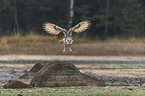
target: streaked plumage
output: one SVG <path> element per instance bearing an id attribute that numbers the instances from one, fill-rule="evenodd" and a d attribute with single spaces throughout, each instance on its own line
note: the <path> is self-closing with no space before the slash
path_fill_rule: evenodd
<path id="1" fill-rule="evenodd" d="M 81 22 L 72 28 L 73 31 L 79 33 L 79 32 L 83 32 L 84 30 L 88 29 L 88 28 L 90 25 L 90 21 L 83 21 Z"/>
<path id="2" fill-rule="evenodd" d="M 71 49 L 72 41 L 73 43 L 72 36 L 72 32 L 76 32 L 77 33 L 82 32 L 89 28 L 90 24 L 91 24 L 90 21 L 83 21 L 79 23 L 72 28 L 70 28 L 67 32 L 65 29 L 58 26 L 54 24 L 47 22 L 43 24 L 43 26 L 44 30 L 51 34 L 56 35 L 57 35 L 61 32 L 65 33 L 64 34 L 64 40 L 63 38 L 64 44 L 64 48 L 63 52 L 65 52 L 65 45 L 69 45 L 70 51 L 69 49 L 70 53 L 72 50 Z"/>
<path id="3" fill-rule="evenodd" d="M 66 30 L 54 24 L 47 22 L 43 24 L 45 26 L 43 26 L 45 31 L 49 32 L 48 33 L 56 35 L 63 31 L 67 31 Z"/>

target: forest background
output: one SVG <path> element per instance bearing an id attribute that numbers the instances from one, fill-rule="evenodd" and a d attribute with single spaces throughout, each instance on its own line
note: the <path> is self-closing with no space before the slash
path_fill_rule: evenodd
<path id="1" fill-rule="evenodd" d="M 64 28 L 68 29 L 69 27 L 73 27 L 73 26 L 81 21 L 86 20 L 90 20 L 92 24 L 89 30 L 86 31 L 76 35 L 80 37 L 93 39 L 98 38 L 102 40 L 109 38 L 115 38 L 113 37 L 122 38 L 144 38 L 145 36 L 145 1 L 143 0 L 74 0 L 73 9 L 74 15 L 72 18 L 73 21 L 71 25 L 69 25 L 70 16 L 70 1 L 72 0 L 0 0 L 0 36 L 8 36 L 19 35 L 24 36 L 32 34 L 46 35 L 47 33 L 42 31 L 44 31 L 42 27 L 44 22 L 50 22 L 63 27 Z M 62 36 L 61 33 L 60 36 Z"/>

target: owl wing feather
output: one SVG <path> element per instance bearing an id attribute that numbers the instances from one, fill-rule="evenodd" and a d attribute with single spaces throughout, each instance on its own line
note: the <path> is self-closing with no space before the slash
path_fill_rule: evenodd
<path id="1" fill-rule="evenodd" d="M 54 35 L 58 35 L 59 33 L 63 31 L 66 32 L 66 30 L 54 24 L 47 22 L 43 24 L 43 29 L 49 33 Z"/>
<path id="2" fill-rule="evenodd" d="M 77 32 L 77 33 L 82 32 L 87 29 L 88 29 L 91 24 L 90 21 L 83 21 L 79 23 L 72 28 L 72 31 Z"/>

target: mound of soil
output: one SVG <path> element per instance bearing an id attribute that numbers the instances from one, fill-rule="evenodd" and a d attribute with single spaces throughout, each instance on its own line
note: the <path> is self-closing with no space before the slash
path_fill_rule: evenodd
<path id="1" fill-rule="evenodd" d="M 49 65 L 49 61 L 45 61 L 37 63 L 31 68 L 31 70 L 30 71 L 20 77 L 20 79 L 33 79 L 33 78 L 38 71 L 42 68 L 46 66 L 48 63 Z"/>
<path id="2" fill-rule="evenodd" d="M 143 79 L 141 79 L 140 82 L 140 87 L 145 87 L 145 78 Z"/>
<path id="3" fill-rule="evenodd" d="M 51 87 L 68 86 L 104 86 L 106 85 L 103 81 L 99 80 L 98 79 L 84 74 L 79 71 L 77 67 L 73 64 L 72 63 L 64 62 L 55 61 L 53 62 L 46 61 L 44 62 L 36 63 L 29 72 L 28 72 L 19 78 L 20 79 L 14 80 L 10 80 L 5 86 L 4 84 L 4 88 L 29 88 L 33 86 L 34 87 Z"/>
<path id="4" fill-rule="evenodd" d="M 28 84 L 27 85 L 28 80 L 22 79 L 12 79 L 14 80 L 9 80 L 9 82 L 4 85 L 3 88 L 7 89 L 8 88 L 32 88 L 32 86 Z M 30 81 L 30 80 L 29 79 L 29 81 Z"/>
<path id="5" fill-rule="evenodd" d="M 97 79 L 84 74 L 80 72 L 76 66 L 74 64 L 66 62 L 48 62 L 47 66 L 43 67 L 38 73 L 36 73 L 30 84 L 31 85 L 37 87 L 50 87 L 54 86 L 52 87 L 65 86 L 86 86 L 90 85 L 95 86 L 104 86 L 105 84 L 104 82 L 100 81 Z"/>

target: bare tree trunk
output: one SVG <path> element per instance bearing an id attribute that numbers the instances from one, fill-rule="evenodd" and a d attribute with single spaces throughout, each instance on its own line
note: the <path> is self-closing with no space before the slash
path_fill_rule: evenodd
<path id="1" fill-rule="evenodd" d="M 13 18 L 10 17 L 9 24 L 8 28 L 7 33 L 6 35 L 10 35 L 10 33 L 12 26 L 12 22 Z"/>
<path id="2" fill-rule="evenodd" d="M 16 0 L 14 2 L 15 9 L 14 18 L 14 29 L 15 35 L 19 35 L 19 27 L 17 14 L 17 4 Z"/>
<path id="3" fill-rule="evenodd" d="M 115 36 L 117 32 L 116 31 L 117 27 L 116 29 L 117 26 L 116 25 L 117 21 L 116 23 L 117 10 L 117 3 L 116 2 L 118 1 L 114 0 L 114 8 L 113 9 L 115 21 L 114 19 L 113 24 L 113 33 Z"/>
<path id="4" fill-rule="evenodd" d="M 109 9 L 110 5 L 109 7 L 110 3 L 110 0 L 107 0 L 106 15 L 106 19 L 105 30 L 105 39 L 107 39 L 108 35 L 108 21 Z"/>
<path id="5" fill-rule="evenodd" d="M 30 24 L 29 19 L 29 14 L 30 16 L 29 11 L 29 6 L 30 2 L 31 1 L 27 0 L 27 20 L 26 31 L 28 35 L 29 33 L 29 22 Z"/>
<path id="6" fill-rule="evenodd" d="M 68 27 L 71 27 L 73 20 L 74 13 L 73 10 L 74 0 L 70 0 L 70 18 L 69 22 Z"/>

